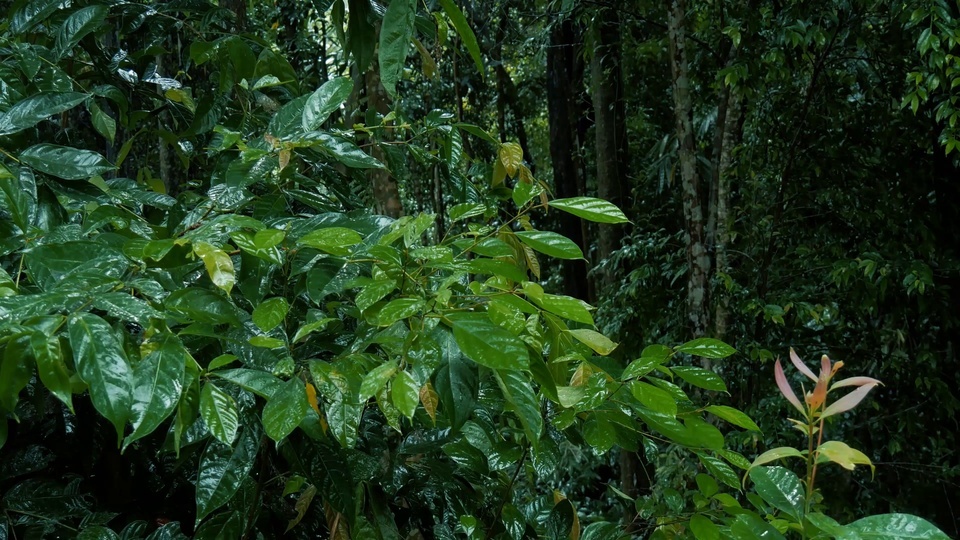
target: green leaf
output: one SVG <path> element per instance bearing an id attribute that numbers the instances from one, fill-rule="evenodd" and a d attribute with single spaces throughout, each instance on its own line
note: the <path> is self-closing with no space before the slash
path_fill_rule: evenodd
<path id="1" fill-rule="evenodd" d="M 355 302 L 358 309 L 363 312 L 370 308 L 373 304 L 379 301 L 396 288 L 396 280 L 388 279 L 376 281 L 368 285 L 364 286 L 355 298 Z"/>
<path id="2" fill-rule="evenodd" d="M 709 473 L 711 475 L 733 489 L 740 490 L 740 480 L 736 472 L 728 465 L 718 458 L 698 452 L 698 457 L 701 462 Z"/>
<path id="3" fill-rule="evenodd" d="M 206 369 L 209 371 L 213 371 L 219 368 L 223 367 L 232 363 L 238 359 L 238 357 L 232 354 L 224 354 L 212 359 Z"/>
<path id="4" fill-rule="evenodd" d="M 271 439 L 278 442 L 288 436 L 300 423 L 306 416 L 309 410 L 309 406 L 304 383 L 300 378 L 294 377 L 285 383 L 280 388 L 267 402 L 263 409 L 262 419 L 265 432 Z"/>
<path id="5" fill-rule="evenodd" d="M 397 370 L 396 364 L 392 362 L 380 364 L 380 365 L 367 372 L 364 376 L 360 387 L 359 396 L 360 400 L 365 401 L 379 392 L 393 376 Z"/>
<path id="6" fill-rule="evenodd" d="M 550 207 L 559 209 L 574 215 L 593 222 L 612 224 L 625 223 L 629 223 L 629 221 L 620 209 L 610 202 L 601 199 L 586 197 L 574 197 L 572 198 L 556 199 L 549 202 Z"/>
<path id="7" fill-rule="evenodd" d="M 688 383 L 703 389 L 725 392 L 727 390 L 725 384 L 717 374 L 712 371 L 697 367 L 691 366 L 677 366 L 670 369 L 682 379 Z"/>
<path id="8" fill-rule="evenodd" d="M 543 429 L 543 419 L 540 408 L 540 401 L 534 392 L 526 373 L 522 371 L 512 370 L 498 370 L 495 373 L 497 381 L 505 398 L 519 418 L 529 441 L 536 449 Z"/>
<path id="9" fill-rule="evenodd" d="M 805 498 L 803 485 L 797 475 L 784 467 L 773 466 L 767 467 L 754 468 L 748 474 L 757 492 L 767 503 L 789 515 L 797 522 L 801 522 L 805 511 Z"/>
<path id="10" fill-rule="evenodd" d="M 696 514 L 691 517 L 689 526 L 696 540 L 720 540 L 721 537 L 719 528 L 711 520 L 700 514 Z"/>
<path id="11" fill-rule="evenodd" d="M 257 335 L 249 338 L 247 342 L 256 347 L 272 349 L 285 347 L 286 343 L 280 339 L 262 335 Z"/>
<path id="12" fill-rule="evenodd" d="M 101 155 L 92 151 L 44 143 L 32 146 L 23 151 L 19 157 L 21 162 L 41 172 L 66 180 L 87 179 L 116 169 Z"/>
<path id="13" fill-rule="evenodd" d="M 554 257 L 562 259 L 579 259 L 583 258 L 582 250 L 571 240 L 557 233 L 546 231 L 520 231 L 515 234 L 522 242 L 538 252 Z"/>
<path id="14" fill-rule="evenodd" d="M 229 324 L 236 327 L 242 326 L 241 316 L 242 312 L 227 300 L 213 291 L 205 289 L 191 287 L 174 291 L 165 299 L 164 304 L 168 312 L 195 322 L 214 324 Z"/>
<path id="15" fill-rule="evenodd" d="M 631 393 L 642 405 L 655 412 L 671 416 L 676 416 L 677 412 L 677 404 L 675 399 L 667 392 L 643 381 L 635 381 L 630 385 Z"/>
<path id="16" fill-rule="evenodd" d="M 785 537 L 772 525 L 752 514 L 744 513 L 736 516 L 730 528 L 732 534 L 732 538 L 739 540 L 785 540 Z"/>
<path id="17" fill-rule="evenodd" d="M 311 96 L 301 96 L 287 103 L 276 112 L 269 122 L 267 129 L 268 134 L 278 139 L 287 140 L 296 139 L 303 136 L 303 119 L 305 107 Z"/>
<path id="18" fill-rule="evenodd" d="M 735 353 L 735 349 L 723 342 L 712 338 L 698 338 L 683 344 L 675 348 L 676 352 L 685 353 L 705 358 L 720 359 L 728 357 Z"/>
<path id="19" fill-rule="evenodd" d="M 390 2 L 385 13 L 380 31 L 379 58 L 381 82 L 391 97 L 396 98 L 396 84 L 401 78 L 406 61 L 407 53 L 414 31 L 415 11 L 416 6 L 414 0 L 396 0 Z"/>
<path id="20" fill-rule="evenodd" d="M 444 412 L 454 429 L 459 429 L 472 414 L 476 406 L 476 401 L 479 389 L 479 380 L 476 365 L 466 359 L 451 333 L 442 328 L 433 335 L 440 346 L 443 360 L 436 373 L 434 380 L 434 385 L 439 396 Z"/>
<path id="21" fill-rule="evenodd" d="M 93 525 L 85 527 L 76 537 L 76 540 L 120 540 L 120 536 L 112 530 L 102 525 Z"/>
<path id="22" fill-rule="evenodd" d="M 252 369 L 238 368 L 236 369 L 224 370 L 212 372 L 210 374 L 221 378 L 231 382 L 261 397 L 269 399 L 283 385 L 282 381 L 270 373 L 263 371 Z"/>
<path id="23" fill-rule="evenodd" d="M 583 438 L 597 453 L 604 453 L 608 451 L 616 444 L 617 440 L 616 431 L 613 424 L 604 416 L 597 414 L 591 414 L 586 420 L 583 425 Z"/>
<path id="24" fill-rule="evenodd" d="M 101 109 L 94 100 L 90 100 L 87 105 L 88 110 L 91 115 L 91 121 L 96 130 L 113 145 L 115 138 L 117 125 L 115 120 L 108 114 Z"/>
<path id="25" fill-rule="evenodd" d="M 567 331 L 578 340 L 592 349 L 599 355 L 604 356 L 611 354 L 618 345 L 614 342 L 602 334 L 593 330 L 587 329 L 576 329 Z"/>
<path id="26" fill-rule="evenodd" d="M 412 418 L 419 404 L 419 386 L 413 378 L 405 371 L 399 371 L 391 383 L 391 400 L 393 404 L 402 414 L 408 418 Z"/>
<path id="27" fill-rule="evenodd" d="M 47 118 L 74 108 L 88 98 L 89 94 L 74 92 L 50 92 L 35 95 L 19 101 L 0 117 L 0 136 L 12 134 L 32 127 Z"/>
<path id="28" fill-rule="evenodd" d="M 19 400 L 19 393 L 26 387 L 33 375 L 33 364 L 29 349 L 31 345 L 29 334 L 22 334 L 9 339 L 0 362 L 0 411 L 6 410 L 13 412 Z M 6 418 L 5 413 L 1 412 L 0 417 Z"/>
<path id="29" fill-rule="evenodd" d="M 56 37 L 56 48 L 58 56 L 62 57 L 77 45 L 83 37 L 101 27 L 108 12 L 108 7 L 103 5 L 92 5 L 73 12 L 61 25 Z"/>
<path id="30" fill-rule="evenodd" d="M 188 358 L 187 353 L 178 339 L 173 334 L 165 333 L 158 338 L 153 338 L 155 342 L 148 344 L 155 348 L 135 366 L 133 373 L 134 388 L 133 393 L 132 416 L 133 432 L 125 439 L 124 447 L 137 440 L 151 433 L 168 417 L 174 412 L 181 396 L 185 367 Z"/>
<path id="31" fill-rule="evenodd" d="M 892 513 L 866 517 L 848 524 L 847 528 L 851 529 L 860 535 L 865 540 L 873 539 L 924 540 L 948 540 L 948 536 L 931 523 L 917 516 L 906 514 Z"/>
<path id="32" fill-rule="evenodd" d="M 805 458 L 804 454 L 798 449 L 791 447 L 779 447 L 767 451 L 759 455 L 753 462 L 750 467 L 751 469 L 774 461 L 788 457 L 794 457 Z"/>
<path id="33" fill-rule="evenodd" d="M 457 344 L 465 355 L 478 364 L 495 369 L 528 369 L 530 364 L 529 355 L 525 344 L 517 337 L 493 323 L 486 314 L 478 313 L 459 313 L 446 315 L 452 322 L 453 334 Z"/>
<path id="34" fill-rule="evenodd" d="M 348 77 L 338 77 L 324 83 L 321 87 L 311 94 L 304 106 L 302 114 L 302 126 L 305 131 L 313 131 L 319 129 L 329 116 L 340 107 L 343 102 L 347 99 L 353 90 L 353 80 Z"/>
<path id="35" fill-rule="evenodd" d="M 424 305 L 423 299 L 419 298 L 397 298 L 384 305 L 382 309 L 377 313 L 377 324 L 380 326 L 389 326 L 398 321 L 412 316 L 420 312 Z"/>
<path id="36" fill-rule="evenodd" d="M 351 252 L 350 247 L 360 243 L 363 239 L 361 235 L 354 230 L 342 227 L 328 227 L 330 228 L 319 229 L 306 234 L 298 240 L 298 244 L 320 250 L 334 255 L 343 256 L 348 256 Z"/>
<path id="37" fill-rule="evenodd" d="M 475 35 L 462 12 L 453 0 L 440 0 L 440 3 L 445 13 L 446 13 L 475 63 L 482 78 L 485 72 L 479 46 Z"/>
<path id="38" fill-rule="evenodd" d="M 710 405 L 705 408 L 705 410 L 730 423 L 737 426 L 748 430 L 761 431 L 755 422 L 744 413 L 732 407 L 717 405 Z"/>
<path id="39" fill-rule="evenodd" d="M 320 146 L 344 165 L 351 168 L 364 169 L 374 168 L 383 169 L 384 165 L 374 157 L 362 150 L 352 142 L 320 132 L 312 132 L 316 134 L 316 139 Z"/>
<path id="40" fill-rule="evenodd" d="M 30 343 L 37 366 L 38 374 L 41 381 L 52 394 L 66 405 L 70 411 L 74 411 L 72 403 L 72 392 L 69 373 L 63 358 L 59 336 L 47 336 L 43 331 L 37 331 L 30 336 Z"/>
<path id="41" fill-rule="evenodd" d="M 234 448 L 215 440 L 211 440 L 201 457 L 196 485 L 197 523 L 212 512 L 227 503 L 235 494 L 253 466 L 260 443 L 260 434 L 257 429 L 247 428 L 242 433 Z"/>
<path id="42" fill-rule="evenodd" d="M 234 266 L 230 256 L 224 251 L 212 245 L 205 242 L 193 242 L 193 252 L 202 259 L 208 274 L 214 285 L 221 289 L 228 295 L 236 281 Z"/>
<path id="43" fill-rule="evenodd" d="M 244 532 L 243 525 L 243 514 L 238 511 L 234 511 L 217 514 L 198 527 L 193 540 L 217 540 L 231 538 L 241 538 Z"/>
<path id="44" fill-rule="evenodd" d="M 223 444 L 232 445 L 239 426 L 239 418 L 237 409 L 234 399 L 211 382 L 206 382 L 203 387 L 200 394 L 199 410 L 201 417 L 213 436 Z"/>
<path id="45" fill-rule="evenodd" d="M 263 331 L 268 332 L 272 330 L 281 324 L 285 318 L 289 310 L 289 305 L 285 298 L 281 297 L 275 297 L 263 301 L 255 308 L 252 314 L 252 319 L 255 325 Z"/>
<path id="46" fill-rule="evenodd" d="M 97 411 L 113 424 L 118 434 L 118 441 L 122 438 L 125 425 L 130 416 L 133 402 L 133 373 L 128 363 L 121 345 L 114 331 L 106 321 L 91 313 L 76 313 L 70 317 L 68 324 L 68 333 L 78 375 L 89 387 L 92 402 Z"/>

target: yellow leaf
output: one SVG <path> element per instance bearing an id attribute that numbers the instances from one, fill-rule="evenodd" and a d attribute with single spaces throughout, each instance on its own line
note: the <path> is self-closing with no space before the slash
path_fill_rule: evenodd
<path id="1" fill-rule="evenodd" d="M 309 382 L 305 384 L 307 398 L 310 406 L 317 414 L 322 416 L 319 407 L 317 396 L 316 388 Z"/>
<path id="2" fill-rule="evenodd" d="M 429 380 L 421 388 L 419 392 L 420 401 L 428 415 L 435 424 L 436 418 L 436 411 L 438 404 L 438 395 Z"/>
<path id="3" fill-rule="evenodd" d="M 499 160 L 502 164 L 507 174 L 512 178 L 516 175 L 522 163 L 523 157 L 522 148 L 516 143 L 505 143 L 501 145 L 498 154 Z"/>
<path id="4" fill-rule="evenodd" d="M 288 149 L 284 149 L 279 152 L 279 168 L 281 171 L 289 164 L 291 157 L 291 151 Z"/>
<path id="5" fill-rule="evenodd" d="M 206 242 L 195 242 L 193 248 L 194 253 L 201 258 L 204 263 L 206 270 L 214 285 L 223 290 L 229 295 L 235 282 L 235 273 L 233 263 L 229 255 L 224 251 Z"/>

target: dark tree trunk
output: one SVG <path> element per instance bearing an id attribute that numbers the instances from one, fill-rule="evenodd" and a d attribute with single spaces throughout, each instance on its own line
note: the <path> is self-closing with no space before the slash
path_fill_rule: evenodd
<path id="1" fill-rule="evenodd" d="M 595 127 L 597 174 L 596 180 L 598 197 L 623 207 L 627 187 L 626 173 L 628 166 L 628 150 L 626 128 L 626 116 L 623 92 L 620 43 L 620 23 L 618 11 L 611 8 L 601 8 L 596 16 L 594 37 L 595 47 L 591 65 Z M 608 226 L 599 231 L 597 261 L 608 258 L 622 243 L 624 226 Z M 609 269 L 599 280 L 608 287 L 613 285 L 614 272 Z"/>
<path id="2" fill-rule="evenodd" d="M 577 99 L 579 90 L 583 87 L 582 77 L 577 77 L 575 68 L 581 43 L 571 20 L 567 19 L 556 24 L 550 35 L 550 45 L 547 51 L 547 102 L 550 138 L 550 151 L 554 172 L 554 190 L 558 198 L 577 196 L 579 183 L 578 164 L 576 160 L 579 150 L 575 136 L 577 132 Z M 565 294 L 579 298 L 588 298 L 587 274 L 585 261 L 563 261 L 563 286 Z M 560 233 L 575 241 L 582 249 L 586 247 L 579 218 L 560 213 Z"/>

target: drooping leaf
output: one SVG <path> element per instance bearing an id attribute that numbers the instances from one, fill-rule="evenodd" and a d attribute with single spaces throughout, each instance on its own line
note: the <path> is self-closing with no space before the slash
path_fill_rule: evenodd
<path id="1" fill-rule="evenodd" d="M 394 375 L 398 369 L 394 362 L 386 362 L 372 369 L 365 374 L 362 381 L 359 395 L 360 399 L 365 401 L 379 392 Z"/>
<path id="2" fill-rule="evenodd" d="M 100 317 L 90 313 L 76 313 L 69 318 L 68 331 L 78 375 L 89 387 L 92 402 L 97 411 L 111 422 L 117 430 L 118 441 L 122 438 L 125 425 L 131 415 L 133 379 L 133 374 L 119 341 L 112 327 Z"/>
<path id="3" fill-rule="evenodd" d="M 18 336 L 13 336 L 7 343 L 0 362 L 0 409 L 13 412 L 19 400 L 19 393 L 27 386 L 33 374 L 33 364 L 30 352 L 30 335 L 22 334 Z"/>
<path id="4" fill-rule="evenodd" d="M 408 418 L 412 418 L 419 404 L 419 386 L 416 382 L 409 374 L 404 371 L 399 371 L 391 382 L 391 400 L 393 404 L 402 414 Z"/>
<path id="5" fill-rule="evenodd" d="M 0 136 L 12 134 L 33 127 L 43 120 L 52 116 L 69 110 L 84 102 L 88 98 L 89 94 L 74 92 L 49 92 L 35 95 L 22 100 L 13 105 L 6 113 L 0 114 Z"/>
<path id="6" fill-rule="evenodd" d="M 676 416 L 677 412 L 677 404 L 675 399 L 667 392 L 648 383 L 641 381 L 634 381 L 630 386 L 630 390 L 635 398 L 646 407 L 655 412 L 671 416 Z"/>
<path id="7" fill-rule="evenodd" d="M 682 379 L 688 383 L 704 389 L 722 392 L 726 392 L 726 386 L 723 381 L 717 374 L 712 371 L 693 366 L 677 366 L 670 369 Z"/>
<path id="8" fill-rule="evenodd" d="M 749 476 L 752 481 L 757 492 L 767 503 L 791 516 L 796 521 L 801 521 L 805 512 L 805 497 L 803 485 L 797 475 L 783 467 L 772 466 L 755 468 L 750 471 Z"/>
<path id="9" fill-rule="evenodd" d="M 99 5 L 93 5 L 79 9 L 71 14 L 61 25 L 56 37 L 56 47 L 59 56 L 63 56 L 76 46 L 83 37 L 101 27 L 108 12 L 107 6 Z"/>
<path id="10" fill-rule="evenodd" d="M 689 525 L 692 533 L 697 540 L 720 540 L 721 537 L 719 528 L 711 520 L 700 514 L 696 514 L 691 517 Z"/>
<path id="11" fill-rule="evenodd" d="M 225 445 L 232 445 L 237 433 L 239 422 L 238 412 L 234 399 L 211 382 L 206 382 L 203 387 L 200 394 L 199 409 L 201 417 L 213 436 Z"/>
<path id="12" fill-rule="evenodd" d="M 205 267 L 210 278 L 214 285 L 221 289 L 229 295 L 236 280 L 235 272 L 233 263 L 229 255 L 224 251 L 206 242 L 195 242 L 193 245 L 193 252 L 203 260 Z"/>
<path id="13" fill-rule="evenodd" d="M 64 361 L 58 336 L 47 336 L 43 331 L 37 331 L 31 335 L 30 342 L 40 379 L 50 392 L 73 412 L 71 383 L 70 382 L 70 374 Z"/>
<path id="14" fill-rule="evenodd" d="M 604 356 L 611 354 L 616 348 L 618 344 L 614 342 L 602 334 L 593 330 L 587 329 L 576 329 L 567 331 L 578 340 L 592 349 L 599 355 Z"/>
<path id="15" fill-rule="evenodd" d="M 531 385 L 527 375 L 523 371 L 511 370 L 495 370 L 497 381 L 505 398 L 511 405 L 514 411 L 518 416 L 530 442 L 536 448 L 543 429 L 543 419 L 540 409 L 540 402 Z"/>
<path id="16" fill-rule="evenodd" d="M 685 343 L 675 348 L 677 352 L 684 353 L 706 358 L 719 359 L 725 358 L 733 354 L 737 351 L 724 342 L 711 338 L 698 338 Z"/>
<path id="17" fill-rule="evenodd" d="M 866 540 L 896 539 L 901 540 L 948 540 L 948 536 L 931 523 L 917 516 L 905 514 L 894 513 L 869 516 L 853 522 L 846 526 L 853 530 L 862 538 Z"/>
<path id="18" fill-rule="evenodd" d="M 744 413 L 734 408 L 720 405 L 711 405 L 704 408 L 709 412 L 724 420 L 732 424 L 742 428 L 754 431 L 761 431 L 755 422 Z"/>
<path id="19" fill-rule="evenodd" d="M 529 354 L 525 344 L 517 337 L 491 322 L 487 314 L 473 313 L 458 313 L 447 315 L 452 322 L 453 334 L 460 349 L 468 358 L 481 365 L 496 369 L 527 369 L 530 364 Z"/>
<path id="20" fill-rule="evenodd" d="M 796 457 L 803 458 L 804 454 L 795 448 L 791 447 L 778 447 L 762 453 L 754 460 L 750 467 L 753 468 L 781 459 L 788 457 Z"/>
<path id="21" fill-rule="evenodd" d="M 262 420 L 265 432 L 270 438 L 278 442 L 288 436 L 297 427 L 307 414 L 310 408 L 307 399 L 304 383 L 301 379 L 294 377 L 285 383 L 268 401 L 264 407 Z"/>
<path id="22" fill-rule="evenodd" d="M 116 169 L 101 155 L 93 151 L 42 143 L 30 147 L 23 151 L 19 157 L 22 162 L 36 170 L 66 180 L 74 180 L 87 179 Z"/>
<path id="23" fill-rule="evenodd" d="M 298 244 L 314 248 L 334 255 L 345 256 L 351 253 L 350 247 L 362 242 L 362 236 L 354 230 L 343 227 L 329 227 L 310 232 L 299 239 Z"/>
<path id="24" fill-rule="evenodd" d="M 836 463 L 844 468 L 848 470 L 854 470 L 855 465 L 869 465 L 874 472 L 875 468 L 868 456 L 860 451 L 853 448 L 841 441 L 827 441 L 818 446 L 816 452 L 818 464 L 829 461 Z"/>
<path id="25" fill-rule="evenodd" d="M 525 244 L 537 251 L 546 255 L 562 259 L 579 259 L 583 257 L 581 249 L 571 240 L 559 234 L 548 231 L 520 231 L 514 234 Z"/>
<path id="26" fill-rule="evenodd" d="M 289 310 L 289 305 L 284 297 L 274 297 L 261 302 L 254 310 L 252 314 L 252 320 L 262 331 L 267 332 L 271 331 L 283 322 Z"/>
<path id="27" fill-rule="evenodd" d="M 307 132 L 319 129 L 326 120 L 349 96 L 353 89 L 353 80 L 348 77 L 339 77 L 326 82 L 318 89 L 310 95 L 303 108 L 302 117 L 302 129 Z"/>
<path id="28" fill-rule="evenodd" d="M 572 197 L 574 198 L 555 199 L 550 201 L 549 206 L 553 208 L 557 208 L 566 212 L 590 221 L 609 224 L 628 223 L 629 221 L 620 209 L 613 204 L 602 199 L 587 197 Z"/>
<path id="29" fill-rule="evenodd" d="M 228 502 L 235 494 L 253 466 L 260 443 L 260 432 L 252 427 L 248 427 L 242 432 L 234 447 L 226 445 L 217 440 L 211 440 L 201 457 L 196 485 L 197 519 L 198 524 L 205 517 Z"/>
<path id="30" fill-rule="evenodd" d="M 474 33 L 462 12 L 453 0 L 440 0 L 440 4 L 447 15 L 474 61 L 482 78 L 485 71 L 477 39 Z"/>
<path id="31" fill-rule="evenodd" d="M 396 98 L 396 84 L 401 78 L 406 61 L 407 53 L 414 31 L 415 11 L 416 3 L 412 0 L 398 0 L 390 2 L 385 13 L 380 31 L 379 58 L 381 81 L 384 87 L 391 96 Z"/>
<path id="32" fill-rule="evenodd" d="M 131 413 L 132 417 L 133 431 L 125 440 L 124 447 L 151 433 L 168 417 L 174 412 L 183 390 L 182 385 L 187 353 L 177 337 L 166 332 L 159 339 L 155 339 L 155 348 L 135 366 L 133 373 L 133 401 Z"/>

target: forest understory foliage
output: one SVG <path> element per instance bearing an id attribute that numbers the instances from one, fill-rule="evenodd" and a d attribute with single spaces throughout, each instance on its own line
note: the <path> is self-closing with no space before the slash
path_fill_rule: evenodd
<path id="1" fill-rule="evenodd" d="M 693 2 L 321 0 L 144 2 L 19 0 L 0 26 L 0 538 L 139 539 L 215 538 L 466 539 L 943 539 L 960 536 L 957 333 L 960 283 L 956 112 L 958 7 L 944 2 L 793 2 L 743 6 Z M 822 356 L 818 374 L 801 359 Z"/>

